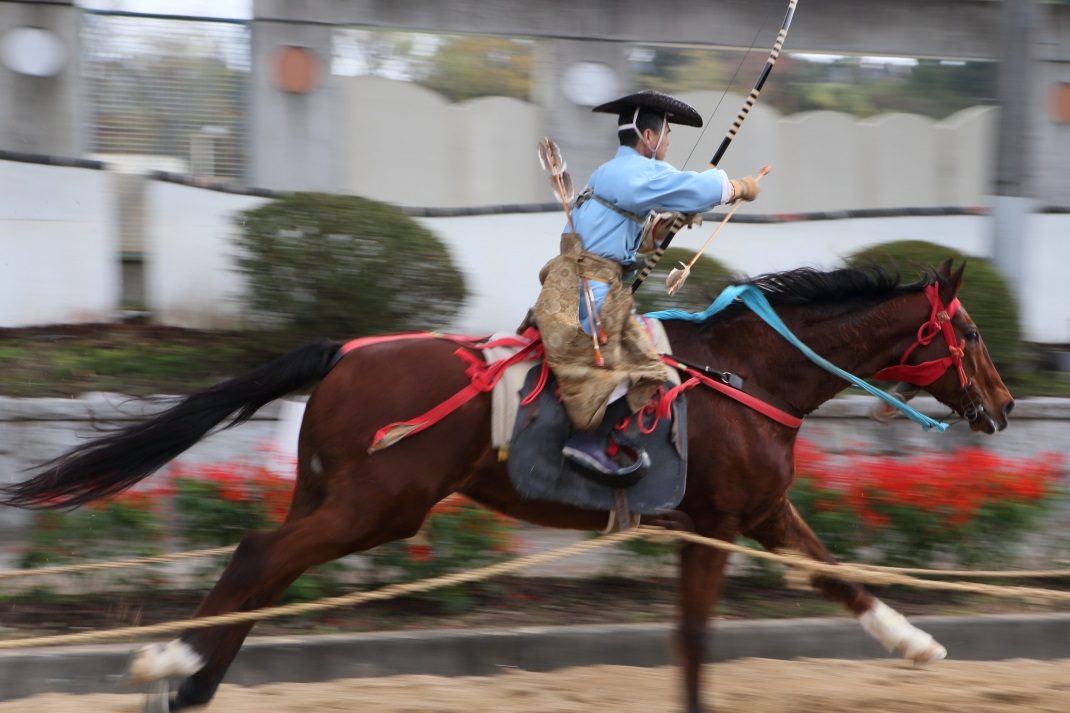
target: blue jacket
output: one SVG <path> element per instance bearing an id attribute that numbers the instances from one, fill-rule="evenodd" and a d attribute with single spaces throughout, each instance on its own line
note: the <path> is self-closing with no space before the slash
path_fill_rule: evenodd
<path id="1" fill-rule="evenodd" d="M 708 170 L 703 172 L 681 171 L 666 162 L 646 158 L 630 147 L 620 145 L 614 158 L 601 166 L 593 173 L 588 183 L 594 194 L 624 210 L 643 218 L 652 210 L 691 213 L 705 212 L 727 200 L 731 191 L 727 177 L 722 170 Z M 627 270 L 634 264 L 642 235 L 642 225 L 594 200 L 588 200 L 576 208 L 572 215 L 574 230 L 580 235 L 584 250 L 620 262 Z M 606 285 L 592 281 L 591 288 L 599 310 L 608 289 Z M 590 333 L 585 302 L 580 298 L 580 322 L 586 332 Z"/>

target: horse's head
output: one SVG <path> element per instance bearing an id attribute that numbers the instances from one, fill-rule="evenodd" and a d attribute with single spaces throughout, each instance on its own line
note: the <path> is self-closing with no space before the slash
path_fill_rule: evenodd
<path id="1" fill-rule="evenodd" d="M 954 272 L 950 258 L 935 272 L 935 281 L 922 292 L 929 305 L 929 319 L 917 329 L 917 340 L 906 352 L 900 365 L 879 371 L 876 378 L 900 380 L 921 387 L 969 422 L 972 430 L 990 433 L 1005 429 L 1015 402 L 993 364 L 976 325 L 956 297 L 963 283 L 964 263 Z"/>

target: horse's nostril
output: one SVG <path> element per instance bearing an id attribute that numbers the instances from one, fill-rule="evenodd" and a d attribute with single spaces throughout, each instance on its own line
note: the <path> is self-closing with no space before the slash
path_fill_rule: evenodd
<path id="1" fill-rule="evenodd" d="M 1015 403 L 1012 399 L 1005 406 L 1002 411 L 1004 418 L 1008 417 L 1014 409 Z"/>

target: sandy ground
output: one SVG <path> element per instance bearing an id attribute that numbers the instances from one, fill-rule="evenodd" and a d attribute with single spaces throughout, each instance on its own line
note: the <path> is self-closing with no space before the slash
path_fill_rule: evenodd
<path id="1" fill-rule="evenodd" d="M 979 662 L 946 661 L 927 669 L 894 660 L 865 661 L 748 659 L 713 665 L 707 671 L 709 708 L 717 713 L 914 713 L 929 711 L 944 713 L 1003 713 L 1007 712 L 1064 713 L 1070 709 L 1070 660 Z M 274 684 L 251 688 L 224 685 L 208 708 L 196 709 L 208 713 L 312 713 L 350 711 L 396 713 L 569 713 L 588 710 L 629 710 L 647 713 L 678 713 L 681 709 L 677 669 L 669 667 L 649 669 L 612 666 L 597 666 L 540 673 L 509 671 L 497 676 L 456 678 L 411 676 L 343 680 L 318 684 Z M 85 696 L 47 695 L 0 703 L 0 713 L 136 713 L 141 710 L 142 696 L 110 694 Z"/>

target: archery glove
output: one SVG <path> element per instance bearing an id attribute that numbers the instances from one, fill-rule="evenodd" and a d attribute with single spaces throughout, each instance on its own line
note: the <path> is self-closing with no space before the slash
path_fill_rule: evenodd
<path id="1" fill-rule="evenodd" d="M 754 176 L 746 176 L 739 179 L 729 179 L 733 189 L 733 196 L 732 201 L 740 200 L 751 201 L 755 200 L 758 195 L 760 190 L 759 181 Z"/>

